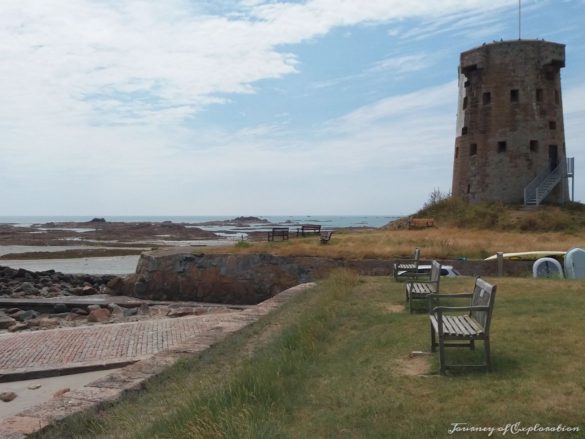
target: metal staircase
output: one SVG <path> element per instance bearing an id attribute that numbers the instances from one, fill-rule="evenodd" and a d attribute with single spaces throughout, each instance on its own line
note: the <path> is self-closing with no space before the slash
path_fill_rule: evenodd
<path id="1" fill-rule="evenodd" d="M 534 206 L 538 206 L 563 179 L 569 177 L 573 178 L 574 170 L 574 158 L 569 158 L 561 162 L 558 167 L 551 171 L 550 171 L 548 167 L 539 173 L 524 189 L 524 207 Z"/>

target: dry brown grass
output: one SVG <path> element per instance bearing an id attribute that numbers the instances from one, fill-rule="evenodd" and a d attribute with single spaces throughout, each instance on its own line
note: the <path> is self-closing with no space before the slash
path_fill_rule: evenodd
<path id="1" fill-rule="evenodd" d="M 484 258 L 499 252 L 512 252 L 546 250 L 567 250 L 573 247 L 585 247 L 585 231 L 571 233 L 553 232 L 507 232 L 488 230 L 463 229 L 452 227 L 439 227 L 419 230 L 337 231 L 328 245 L 320 245 L 318 237 L 295 238 L 282 242 L 251 242 L 247 248 L 230 248 L 229 252 L 248 253 L 265 252 L 281 256 L 317 256 L 349 259 L 410 257 L 415 247 L 422 248 L 424 258 L 439 258 L 448 259 L 462 257 L 473 259 Z M 226 253 L 226 248 L 205 249 L 209 252 Z"/>

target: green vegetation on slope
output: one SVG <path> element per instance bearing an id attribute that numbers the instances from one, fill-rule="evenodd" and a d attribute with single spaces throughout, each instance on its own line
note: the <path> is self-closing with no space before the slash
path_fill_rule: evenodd
<path id="1" fill-rule="evenodd" d="M 432 217 L 442 226 L 449 226 L 453 227 L 516 231 L 549 232 L 575 232 L 585 227 L 585 205 L 580 203 L 568 203 L 562 206 L 549 206 L 543 205 L 536 208 L 528 209 L 508 206 L 501 203 L 484 203 L 470 204 L 460 198 L 443 195 L 437 192 L 433 192 L 424 207 L 413 216 L 418 217 Z"/>
<path id="2" fill-rule="evenodd" d="M 494 373 L 471 372 L 445 377 L 438 375 L 437 355 L 409 359 L 410 351 L 429 349 L 428 317 L 424 314 L 411 315 L 402 310 L 404 285 L 393 282 L 386 277 L 359 278 L 347 272 L 339 272 L 276 312 L 197 357 L 182 362 L 151 383 L 144 392 L 132 395 L 110 408 L 70 419 L 47 432 L 42 438 L 264 438 L 331 437 L 366 438 L 423 438 L 446 437 L 452 422 L 465 422 L 477 426 L 503 426 L 509 423 L 580 426 L 583 432 L 568 437 L 585 437 L 585 364 L 583 360 L 585 324 L 581 314 L 585 307 L 584 282 L 499 278 L 492 334 Z M 444 291 L 468 291 L 474 280 L 470 278 L 444 279 Z M 467 356 L 471 351 L 450 352 L 450 361 Z"/>

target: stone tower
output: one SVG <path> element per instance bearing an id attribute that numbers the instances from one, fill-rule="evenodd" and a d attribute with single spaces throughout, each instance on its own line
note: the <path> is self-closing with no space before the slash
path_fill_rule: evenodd
<path id="1" fill-rule="evenodd" d="M 537 40 L 516 40 L 491 43 L 462 53 L 460 57 L 459 76 L 459 96 L 452 193 L 471 202 L 496 201 L 511 203 L 538 204 L 542 201 L 556 203 L 567 202 L 568 192 L 560 71 L 565 65 L 565 45 Z M 532 197 L 541 198 L 533 203 Z"/>

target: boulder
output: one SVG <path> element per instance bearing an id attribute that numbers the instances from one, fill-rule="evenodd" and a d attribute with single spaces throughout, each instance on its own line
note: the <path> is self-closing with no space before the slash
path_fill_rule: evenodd
<path id="1" fill-rule="evenodd" d="M 63 397 L 64 394 L 69 392 L 70 390 L 70 388 L 63 388 L 58 390 L 53 394 L 53 398 L 58 398 Z"/>
<path id="2" fill-rule="evenodd" d="M 12 314 L 11 317 L 18 321 L 22 322 L 34 319 L 39 316 L 39 313 L 33 310 L 19 310 L 19 311 Z"/>
<path id="3" fill-rule="evenodd" d="M 101 309 L 97 309 L 91 310 L 88 316 L 88 322 L 102 322 L 108 320 L 109 320 L 111 314 L 109 310 L 105 308 L 99 308 Z"/>
<path id="4" fill-rule="evenodd" d="M 150 315 L 150 309 L 148 305 L 144 303 L 142 303 L 137 310 L 137 313 L 140 315 Z"/>
<path id="5" fill-rule="evenodd" d="M 0 394 L 0 400 L 4 402 L 9 402 L 13 400 L 17 397 L 16 393 L 12 392 L 3 392 L 1 393 Z"/>
<path id="6" fill-rule="evenodd" d="M 35 287 L 33 283 L 29 282 L 22 282 L 19 287 L 18 291 L 21 291 L 27 294 L 38 294 L 39 290 Z"/>
<path id="7" fill-rule="evenodd" d="M 29 327 L 28 323 L 22 323 L 18 322 L 16 323 L 7 329 L 11 332 L 16 332 L 22 330 L 28 329 Z"/>
<path id="8" fill-rule="evenodd" d="M 123 313 L 124 317 L 128 317 L 132 316 L 137 315 L 138 309 L 136 308 L 130 308 L 128 309 L 124 309 Z"/>
<path id="9" fill-rule="evenodd" d="M 107 305 L 107 307 L 111 312 L 112 317 L 123 317 L 124 315 L 124 309 L 118 305 L 114 303 L 111 303 Z"/>
<path id="10" fill-rule="evenodd" d="M 62 303 L 57 303 L 53 305 L 53 309 L 55 313 L 64 313 L 68 311 L 68 308 L 66 304 Z"/>
<path id="11" fill-rule="evenodd" d="M 192 307 L 178 307 L 176 308 L 172 308 L 168 311 L 167 316 L 170 317 L 180 317 L 194 314 L 194 308 Z"/>
<path id="12" fill-rule="evenodd" d="M 39 328 L 46 329 L 50 329 L 55 328 L 60 326 L 59 321 L 59 320 L 46 317 L 41 318 L 36 320 L 38 324 Z"/>
<path id="13" fill-rule="evenodd" d="M 7 329 L 14 325 L 17 321 L 13 318 L 3 314 L 0 314 L 0 329 Z"/>
<path id="14" fill-rule="evenodd" d="M 90 295 L 94 295 L 98 294 L 98 292 L 93 286 L 85 285 L 86 286 L 79 287 L 74 289 L 73 292 L 77 295 L 85 296 Z"/>
<path id="15" fill-rule="evenodd" d="M 123 279 L 119 277 L 114 277 L 113 279 L 109 280 L 106 284 L 106 286 L 112 290 L 117 291 L 123 287 L 124 283 Z"/>

